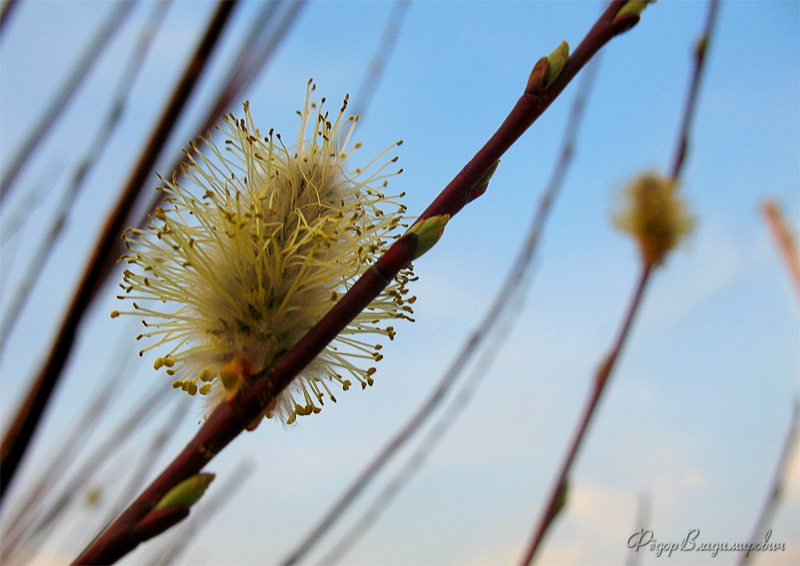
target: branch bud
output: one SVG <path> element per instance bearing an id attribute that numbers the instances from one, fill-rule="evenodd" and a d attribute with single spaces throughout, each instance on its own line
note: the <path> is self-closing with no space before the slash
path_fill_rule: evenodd
<path id="1" fill-rule="evenodd" d="M 629 0 L 617 13 L 611 23 L 611 27 L 616 35 L 626 32 L 638 23 L 642 12 L 647 5 L 654 0 Z"/>
<path id="2" fill-rule="evenodd" d="M 450 218 L 449 214 L 444 215 L 439 215 L 428 218 L 412 226 L 407 232 L 417 235 L 417 245 L 415 254 L 413 260 L 420 257 L 436 244 L 442 235 L 445 227 Z"/>
<path id="3" fill-rule="evenodd" d="M 552 84 L 560 74 L 569 58 L 569 46 L 567 42 L 563 41 L 548 57 L 542 57 L 535 65 L 529 77 L 525 92 L 529 94 L 538 96 L 544 93 Z"/>
<path id="4" fill-rule="evenodd" d="M 201 473 L 190 477 L 171 489 L 158 503 L 154 508 L 154 511 L 175 506 L 189 509 L 200 499 L 215 476 L 214 474 L 208 473 Z"/>

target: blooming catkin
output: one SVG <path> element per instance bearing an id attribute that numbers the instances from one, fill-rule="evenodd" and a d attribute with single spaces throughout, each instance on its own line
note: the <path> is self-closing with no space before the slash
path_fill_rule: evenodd
<path id="1" fill-rule="evenodd" d="M 637 241 L 644 262 L 651 266 L 658 266 L 663 262 L 668 252 L 677 246 L 680 242 L 694 228 L 694 220 L 688 211 L 687 206 L 677 193 L 676 183 L 653 172 L 648 172 L 637 177 L 627 186 L 624 203 L 615 214 L 613 220 L 617 228 L 631 234 Z"/>
<path id="2" fill-rule="evenodd" d="M 289 349 L 317 323 L 398 234 L 405 208 L 395 197 L 384 195 L 386 179 L 400 172 L 385 172 L 398 158 L 387 159 L 384 152 L 364 168 L 345 173 L 345 160 L 361 144 L 348 148 L 357 117 L 344 117 L 347 98 L 332 123 L 322 106 L 309 100 L 315 85 L 309 83 L 296 146 L 287 149 L 278 133 L 259 134 L 245 102 L 243 120 L 229 115 L 218 128 L 226 138 L 224 152 L 210 138 L 193 145 L 182 168 L 188 185 L 162 179 L 166 206 L 157 210 L 146 229 L 128 229 L 123 237 L 129 252 L 121 259 L 136 267 L 124 271 L 121 298 L 133 300 L 133 315 L 143 316 L 147 331 L 138 337 L 156 340 L 141 353 L 158 347 L 166 351 L 154 364 L 175 378 L 174 386 L 191 394 L 234 397 L 244 376 L 258 374 Z M 337 382 L 346 391 L 354 378 L 364 387 L 373 383 L 374 363 L 382 358 L 377 337 L 394 338 L 393 319 L 409 319 L 415 297 L 408 297 L 407 284 L 414 278 L 410 268 L 402 271 L 374 301 L 340 333 L 268 408 L 266 417 L 277 411 L 290 424 L 298 416 L 319 412 L 324 393 L 335 402 L 328 383 Z"/>

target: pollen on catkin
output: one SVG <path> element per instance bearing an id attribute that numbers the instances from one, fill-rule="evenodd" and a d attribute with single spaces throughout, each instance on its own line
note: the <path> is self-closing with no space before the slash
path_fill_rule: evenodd
<path id="1" fill-rule="evenodd" d="M 679 197 L 675 182 L 654 172 L 647 172 L 635 178 L 626 188 L 624 195 L 624 201 L 613 216 L 613 222 L 618 229 L 630 233 L 637 241 L 644 262 L 651 266 L 661 265 L 668 252 L 677 246 L 683 237 L 690 233 L 696 223 L 688 210 L 687 204 Z"/>
<path id="2" fill-rule="evenodd" d="M 349 145 L 357 117 L 345 117 L 346 100 L 332 122 L 323 105 L 310 101 L 314 86 L 309 80 L 296 146 L 287 148 L 279 135 L 270 130 L 264 138 L 254 124 L 246 102 L 243 119 L 228 115 L 217 128 L 225 138 L 223 150 L 210 137 L 192 145 L 182 169 L 186 185 L 175 174 L 159 188 L 167 193 L 164 208 L 158 208 L 145 229 L 129 229 L 122 235 L 129 252 L 120 259 L 134 266 L 124 271 L 121 298 L 132 301 L 133 310 L 121 314 L 141 315 L 146 331 L 137 338 L 154 340 L 139 353 L 158 348 L 164 352 L 154 363 L 174 379 L 173 386 L 191 394 L 211 395 L 215 401 L 234 398 L 244 377 L 258 374 L 294 345 L 320 319 L 402 231 L 405 209 L 396 196 L 385 196 L 387 179 L 400 171 L 386 171 L 398 159 L 386 157 L 391 147 L 366 166 L 348 173 L 344 165 L 359 144 Z M 374 364 L 382 358 L 380 338 L 394 339 L 394 319 L 411 319 L 413 298 L 408 295 L 407 284 L 415 278 L 410 267 L 402 271 L 373 302 L 346 327 L 265 411 L 267 418 L 276 412 L 290 425 L 297 416 L 319 412 L 324 396 L 336 401 L 328 385 L 335 382 L 346 391 L 354 380 L 363 387 L 373 384 Z"/>

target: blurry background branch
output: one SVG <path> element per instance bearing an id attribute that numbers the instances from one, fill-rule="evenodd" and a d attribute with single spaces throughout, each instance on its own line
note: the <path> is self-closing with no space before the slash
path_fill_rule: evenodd
<path id="1" fill-rule="evenodd" d="M 790 275 L 794 284 L 795 289 L 800 297 L 800 257 L 792 234 L 788 225 L 783 217 L 780 207 L 774 200 L 767 200 L 763 205 L 762 210 L 768 225 L 785 262 Z"/>
<path id="2" fill-rule="evenodd" d="M 753 547 L 758 544 L 768 542 L 772 531 L 767 529 L 774 519 L 778 507 L 788 487 L 788 481 L 792 459 L 797 452 L 798 442 L 800 435 L 800 398 L 796 398 L 793 406 L 793 410 L 785 440 L 771 481 L 768 488 L 765 502 L 748 542 Z M 758 551 L 745 552 L 741 555 L 739 564 L 744 565 L 750 563 L 758 555 Z"/>
<path id="3" fill-rule="evenodd" d="M 139 40 L 131 54 L 112 100 L 108 112 L 95 137 L 91 147 L 84 157 L 74 168 L 69 186 L 63 194 L 57 209 L 56 215 L 34 254 L 34 259 L 29 265 L 13 296 L 0 325 L 0 353 L 7 342 L 7 338 L 16 323 L 18 316 L 66 224 L 69 212 L 90 172 L 101 157 L 125 110 L 127 98 L 138 75 L 151 42 L 163 19 L 170 2 L 169 0 L 162 0 L 155 4 L 149 21 L 141 30 Z"/>
<path id="4" fill-rule="evenodd" d="M 653 270 L 661 264 L 663 257 L 655 259 L 643 252 L 641 273 L 624 316 L 619 333 L 612 347 L 602 359 L 593 379 L 589 396 L 564 460 L 556 477 L 555 483 L 546 502 L 540 519 L 525 550 L 520 563 L 527 566 L 533 562 L 546 534 L 566 505 L 569 495 L 571 473 L 579 451 L 587 438 L 589 427 L 596 412 L 602 395 L 606 389 L 640 306 Z M 710 0 L 708 15 L 704 29 L 694 51 L 695 55 L 689 93 L 684 111 L 671 173 L 672 190 L 676 192 L 680 175 L 684 165 L 691 121 L 697 101 L 698 87 L 706 58 L 706 52 L 714 27 L 718 5 L 717 0 Z M 663 236 L 661 229 L 657 228 L 658 236 Z M 666 254 L 670 249 L 664 249 L 662 254 Z M 651 230 L 655 225 L 646 227 Z M 640 246 L 644 247 L 641 239 Z M 666 213 L 666 209 L 660 212 Z"/>
<path id="5" fill-rule="evenodd" d="M 0 498 L 4 495 L 25 452 L 68 358 L 79 324 L 96 291 L 104 262 L 123 229 L 125 216 L 132 205 L 189 97 L 205 64 L 215 47 L 227 20 L 236 4 L 235 0 L 220 0 L 206 31 L 147 143 L 127 184 L 108 219 L 66 315 L 47 359 L 36 379 L 32 382 L 25 399 L 3 437 L 0 470 Z"/>
<path id="6" fill-rule="evenodd" d="M 61 114 L 63 109 L 67 106 L 93 66 L 106 47 L 109 41 L 125 21 L 134 5 L 134 1 L 124 0 L 116 3 L 116 7 L 95 35 L 64 83 L 51 102 L 44 114 L 40 118 L 36 126 L 32 128 L 22 145 L 16 152 L 9 165 L 5 167 L 0 183 L 0 203 L 9 194 L 9 190 L 21 169 L 44 137 L 52 128 L 54 124 Z M 7 10 L 13 5 L 9 2 L 5 5 L 1 21 L 4 23 Z"/>

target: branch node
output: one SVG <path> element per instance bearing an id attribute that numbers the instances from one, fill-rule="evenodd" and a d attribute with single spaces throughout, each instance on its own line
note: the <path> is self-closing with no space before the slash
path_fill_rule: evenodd
<path id="1" fill-rule="evenodd" d="M 531 73 L 525 91 L 526 94 L 537 96 L 542 95 L 552 84 L 560 74 L 569 59 L 569 44 L 565 41 L 564 41 L 548 56 L 538 60 Z"/>
<path id="2" fill-rule="evenodd" d="M 611 26 L 616 36 L 627 31 L 636 25 L 639 21 L 642 12 L 649 3 L 655 0 L 629 0 L 617 13 L 611 22 Z"/>

